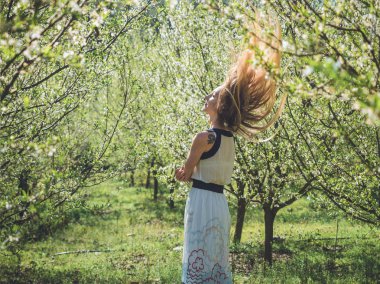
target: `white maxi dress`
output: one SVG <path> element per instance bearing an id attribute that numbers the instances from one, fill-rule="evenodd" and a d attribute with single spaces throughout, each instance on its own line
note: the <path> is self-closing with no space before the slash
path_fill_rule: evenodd
<path id="1" fill-rule="evenodd" d="M 193 186 L 190 191 L 186 204 L 184 218 L 184 241 L 182 267 L 182 283 L 190 284 L 207 283 L 232 283 L 232 276 L 229 261 L 229 238 L 231 222 L 231 218 L 225 194 L 197 188 Z M 225 185 L 230 183 L 232 174 L 235 155 L 234 146 L 234 139 L 232 133 L 228 131 L 220 129 L 213 128 L 207 131 L 213 131 L 216 135 L 216 139 L 213 146 L 209 151 L 204 153 L 195 168 L 192 178 L 207 183 L 211 183 L 219 185 Z"/>

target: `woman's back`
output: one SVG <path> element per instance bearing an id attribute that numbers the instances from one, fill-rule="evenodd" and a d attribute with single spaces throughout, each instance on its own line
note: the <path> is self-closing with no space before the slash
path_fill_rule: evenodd
<path id="1" fill-rule="evenodd" d="M 234 139 L 232 133 L 228 131 L 216 128 L 213 128 L 207 131 L 213 132 L 216 134 L 216 138 L 214 144 L 210 150 L 202 154 L 201 158 L 199 162 L 195 167 L 192 175 L 192 179 L 200 180 L 206 183 L 212 183 L 220 185 L 230 184 L 232 174 L 235 155 L 234 150 Z"/>

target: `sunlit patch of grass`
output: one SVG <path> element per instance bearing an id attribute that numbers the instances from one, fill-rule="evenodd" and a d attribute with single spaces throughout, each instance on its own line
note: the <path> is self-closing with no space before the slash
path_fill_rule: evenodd
<path id="1" fill-rule="evenodd" d="M 183 213 L 185 201 L 176 201 L 174 209 L 170 209 L 167 203 L 167 191 L 159 196 L 159 200 L 153 201 L 151 189 L 141 188 L 126 188 L 122 182 L 112 181 L 86 190 L 85 194 L 88 201 L 85 208 L 77 209 L 76 216 L 68 226 L 42 241 L 28 244 L 21 254 L 21 265 L 17 266 L 17 258 L 0 256 L 1 270 L 0 283 L 17 282 L 44 283 L 180 283 L 183 236 Z M 234 283 L 273 283 L 340 282 L 355 283 L 359 282 L 374 283 L 376 279 L 380 279 L 380 262 L 378 258 L 380 254 L 379 230 L 354 222 L 347 221 L 338 215 L 338 239 L 336 240 L 336 220 L 324 212 L 317 212 L 309 207 L 309 200 L 300 200 L 281 212 L 277 217 L 274 230 L 276 238 L 273 245 L 273 267 L 269 268 L 263 261 L 263 251 L 264 228 L 262 213 L 259 208 L 248 208 L 241 244 L 237 245 L 231 243 L 231 252 L 230 259 L 233 270 Z M 236 218 L 236 208 L 230 204 L 232 219 Z M 232 240 L 234 223 L 231 232 Z"/>

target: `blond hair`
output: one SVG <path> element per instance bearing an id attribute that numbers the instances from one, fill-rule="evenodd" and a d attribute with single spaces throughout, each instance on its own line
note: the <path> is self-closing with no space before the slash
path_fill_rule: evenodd
<path id="1" fill-rule="evenodd" d="M 273 109 L 276 101 L 276 82 L 275 77 L 279 73 L 280 63 L 281 31 L 278 22 L 275 23 L 275 33 L 269 36 L 264 34 L 256 21 L 250 28 L 249 33 L 249 49 L 244 51 L 231 69 L 219 93 L 217 109 L 219 120 L 230 130 L 250 139 L 254 137 L 254 135 L 267 129 L 274 124 L 281 114 L 286 101 L 286 96 L 283 97 L 277 110 L 269 121 L 266 120 Z M 262 62 L 261 66 L 253 66 L 260 61 Z"/>

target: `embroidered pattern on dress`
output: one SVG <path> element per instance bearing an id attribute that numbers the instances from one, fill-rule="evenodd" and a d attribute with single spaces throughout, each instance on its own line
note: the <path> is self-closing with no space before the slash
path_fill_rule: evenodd
<path id="1" fill-rule="evenodd" d="M 193 248 L 189 254 L 184 267 L 186 274 L 186 283 L 191 284 L 208 284 L 210 283 L 217 284 L 231 283 L 229 265 L 228 261 L 227 248 L 229 236 L 218 218 L 214 218 L 207 223 L 208 224 L 198 231 L 189 232 L 191 241 L 188 243 L 189 248 Z"/>
<path id="2" fill-rule="evenodd" d="M 202 248 L 197 250 L 193 250 L 190 254 L 188 261 L 187 276 L 187 283 L 195 284 L 205 283 L 209 283 L 220 284 L 225 283 L 228 277 L 224 270 L 219 263 L 215 263 L 213 269 L 212 267 L 211 273 L 205 270 L 205 264 L 208 260 L 204 250 Z"/>

